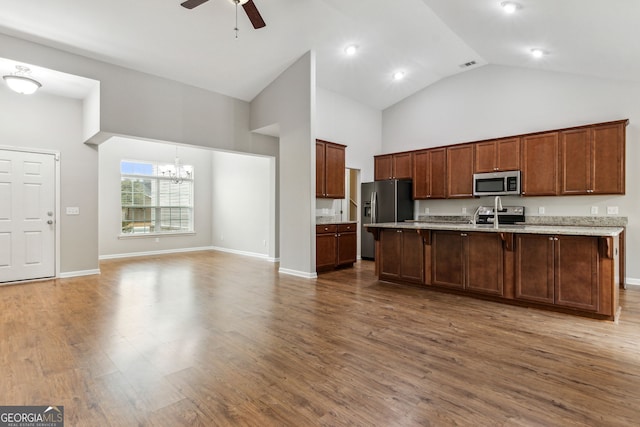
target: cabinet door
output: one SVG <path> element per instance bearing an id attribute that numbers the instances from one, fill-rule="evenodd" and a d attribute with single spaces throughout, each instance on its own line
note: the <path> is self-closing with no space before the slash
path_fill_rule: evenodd
<path id="1" fill-rule="evenodd" d="M 401 268 L 400 275 L 403 280 L 418 283 L 424 283 L 424 245 L 422 237 L 416 231 L 410 230 L 403 230 L 402 235 Z"/>
<path id="2" fill-rule="evenodd" d="M 496 156 L 497 170 L 501 171 L 520 170 L 520 138 L 507 138 L 496 141 Z"/>
<path id="3" fill-rule="evenodd" d="M 496 147 L 498 142 L 494 141 L 478 142 L 474 144 L 475 156 L 475 162 L 474 169 L 475 173 L 481 173 L 494 172 L 497 168 L 496 160 L 497 156 Z"/>
<path id="4" fill-rule="evenodd" d="M 555 301 L 556 305 L 592 311 L 598 311 L 599 305 L 598 254 L 598 241 L 597 237 L 575 236 L 559 236 L 555 242 Z"/>
<path id="5" fill-rule="evenodd" d="M 398 179 L 412 179 L 413 153 L 401 153 L 392 155 L 393 169 L 393 178 Z"/>
<path id="6" fill-rule="evenodd" d="M 466 289 L 471 291 L 500 296 L 504 296 L 503 277 L 503 246 L 501 236 L 497 233 L 491 233 L 478 232 L 474 233 L 468 233 L 467 242 L 468 253 L 466 264 Z"/>
<path id="7" fill-rule="evenodd" d="M 413 170 L 413 182 L 412 186 L 413 198 L 414 200 L 427 198 L 431 195 L 430 186 L 431 154 L 429 150 L 422 150 L 414 153 Z"/>
<path id="8" fill-rule="evenodd" d="M 325 197 L 336 199 L 345 199 L 345 147 L 340 145 L 325 143 L 325 162 L 326 166 L 325 189 Z"/>
<path id="9" fill-rule="evenodd" d="M 592 157 L 591 130 L 586 128 L 571 130 L 560 132 L 560 175 L 561 177 L 560 194 L 565 195 L 587 194 L 591 192 L 591 175 Z"/>
<path id="10" fill-rule="evenodd" d="M 316 270 L 332 268 L 336 265 L 337 241 L 335 231 L 334 233 L 316 234 Z"/>
<path id="11" fill-rule="evenodd" d="M 374 156 L 374 176 L 375 180 L 381 180 L 392 179 L 392 167 L 393 169 L 392 155 L 384 155 L 380 156 Z"/>
<path id="12" fill-rule="evenodd" d="M 337 265 L 353 264 L 356 260 L 357 246 L 357 235 L 355 231 L 349 231 L 347 232 L 339 231 L 338 234 Z"/>
<path id="13" fill-rule="evenodd" d="M 430 173 L 429 177 L 430 185 L 430 198 L 438 199 L 442 199 L 446 198 L 447 182 L 447 148 L 430 149 Z M 469 184 L 472 188 L 472 183 Z"/>
<path id="14" fill-rule="evenodd" d="M 526 136 L 522 138 L 522 151 L 521 156 L 522 178 L 522 194 L 529 196 L 558 195 L 558 162 L 558 132 L 552 132 L 550 133 Z"/>
<path id="15" fill-rule="evenodd" d="M 432 284 L 460 289 L 464 289 L 464 261 L 463 257 L 464 243 L 464 238 L 463 233 L 457 232 L 442 231 L 432 232 Z"/>
<path id="16" fill-rule="evenodd" d="M 592 139 L 593 143 L 592 180 L 592 194 L 625 194 L 625 124 L 621 123 L 604 125 L 593 128 L 593 135 Z"/>
<path id="17" fill-rule="evenodd" d="M 325 194 L 325 144 L 321 142 L 316 142 L 316 198 L 323 198 Z"/>
<path id="18" fill-rule="evenodd" d="M 474 147 L 472 143 L 464 145 L 447 148 L 447 177 L 448 185 L 447 198 L 458 198 L 473 197 L 473 178 L 474 158 L 473 153 Z"/>
<path id="19" fill-rule="evenodd" d="M 385 229 L 380 232 L 379 242 L 380 248 L 380 277 L 382 278 L 387 277 L 393 279 L 399 279 L 401 270 L 401 241 L 402 235 L 401 230 L 391 229 Z"/>
<path id="20" fill-rule="evenodd" d="M 516 264 L 515 271 L 515 298 L 518 299 L 552 304 L 554 301 L 554 237 L 545 235 L 516 234 L 515 239 Z"/>

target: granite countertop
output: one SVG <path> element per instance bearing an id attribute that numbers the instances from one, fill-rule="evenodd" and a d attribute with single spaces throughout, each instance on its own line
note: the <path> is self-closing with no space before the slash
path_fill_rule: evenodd
<path id="1" fill-rule="evenodd" d="M 611 226 L 557 225 L 531 225 L 527 224 L 501 225 L 496 230 L 492 224 L 478 224 L 447 222 L 440 223 L 434 222 L 406 221 L 408 222 L 368 224 L 364 227 L 372 228 L 416 229 L 463 231 L 494 232 L 521 233 L 530 234 L 549 234 L 570 235 L 593 236 L 617 236 L 623 231 L 622 227 Z"/>
<path id="2" fill-rule="evenodd" d="M 316 225 L 337 224 L 335 225 L 342 224 L 357 224 L 357 221 L 341 221 L 327 218 L 329 219 L 316 218 Z"/>

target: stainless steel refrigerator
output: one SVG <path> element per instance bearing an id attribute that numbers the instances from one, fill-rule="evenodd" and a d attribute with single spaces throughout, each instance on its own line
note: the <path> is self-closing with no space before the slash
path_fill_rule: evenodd
<path id="1" fill-rule="evenodd" d="M 380 181 L 362 183 L 361 188 L 361 196 L 363 201 L 361 213 L 361 257 L 364 259 L 374 259 L 375 255 L 375 242 L 372 234 L 365 229 L 365 225 L 375 223 L 396 222 L 400 222 L 413 219 L 414 207 L 414 203 L 412 199 L 412 182 L 409 180 L 384 180 Z"/>

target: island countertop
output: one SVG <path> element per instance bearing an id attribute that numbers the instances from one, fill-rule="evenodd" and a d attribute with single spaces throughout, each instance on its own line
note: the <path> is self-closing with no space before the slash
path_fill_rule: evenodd
<path id="1" fill-rule="evenodd" d="M 492 224 L 441 223 L 412 221 L 402 222 L 366 224 L 366 229 L 379 228 L 429 230 L 466 231 L 513 233 L 537 234 L 576 235 L 580 236 L 613 237 L 618 236 L 625 230 L 621 227 L 579 226 L 555 225 L 539 225 L 517 224 L 511 225 L 507 224 L 501 225 L 496 229 Z"/>

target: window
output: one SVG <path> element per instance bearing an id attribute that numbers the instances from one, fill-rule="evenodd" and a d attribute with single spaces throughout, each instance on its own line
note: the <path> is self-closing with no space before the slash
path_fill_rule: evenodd
<path id="1" fill-rule="evenodd" d="M 121 161 L 121 198 L 122 220 L 121 235 L 142 235 L 168 233 L 188 233 L 193 232 L 193 167 L 189 165 L 179 165 L 183 177 L 179 180 L 175 180 L 176 170 L 176 164 L 159 164 L 150 162 L 130 161 Z"/>

